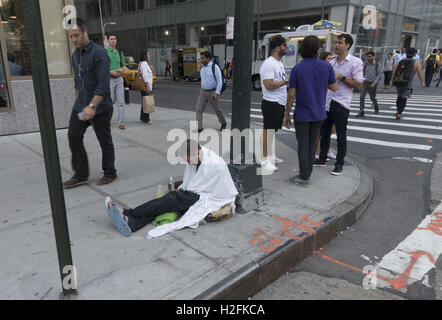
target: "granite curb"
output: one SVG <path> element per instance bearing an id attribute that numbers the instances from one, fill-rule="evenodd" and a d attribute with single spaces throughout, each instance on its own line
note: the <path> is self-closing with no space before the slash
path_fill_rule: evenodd
<path id="1" fill-rule="evenodd" d="M 373 195 L 373 180 L 369 169 L 362 163 L 353 161 L 354 157 L 348 160 L 359 169 L 361 182 L 355 192 L 347 199 L 336 206 L 328 212 L 319 213 L 323 218 L 323 224 L 316 228 L 314 233 L 302 233 L 302 240 L 290 240 L 274 251 L 256 261 L 251 262 L 194 298 L 194 300 L 245 300 L 257 293 L 311 255 L 316 251 L 321 249 L 325 244 L 333 240 L 338 234 L 353 225 L 361 216 L 365 211 L 369 205 Z"/>

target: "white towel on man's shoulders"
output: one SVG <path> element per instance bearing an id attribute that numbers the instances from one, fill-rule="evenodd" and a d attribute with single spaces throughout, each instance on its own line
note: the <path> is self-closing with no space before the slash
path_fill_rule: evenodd
<path id="1" fill-rule="evenodd" d="M 181 229 L 186 227 L 197 228 L 200 222 L 209 214 L 220 209 L 228 203 L 232 208 L 233 213 L 235 210 L 235 200 L 238 193 L 233 181 L 227 165 L 223 159 L 211 150 L 201 146 L 203 154 L 203 159 L 197 172 L 196 165 L 186 165 L 183 178 L 183 182 L 179 189 L 186 191 L 190 191 L 200 195 L 200 199 L 177 221 L 156 227 L 148 232 L 147 238 L 158 237 L 173 231 Z"/>

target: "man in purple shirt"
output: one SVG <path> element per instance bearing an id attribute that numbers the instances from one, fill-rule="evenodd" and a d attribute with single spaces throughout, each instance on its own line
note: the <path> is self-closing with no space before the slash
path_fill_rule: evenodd
<path id="1" fill-rule="evenodd" d="M 335 168 L 330 174 L 338 176 L 343 173 L 344 160 L 347 150 L 347 126 L 353 92 L 353 89 L 360 89 L 364 80 L 363 71 L 363 64 L 362 60 L 351 55 L 349 51 L 353 44 L 353 38 L 348 34 L 343 34 L 337 37 L 336 46 L 335 50 L 337 57 L 330 62 L 333 67 L 338 83 L 338 90 L 335 92 L 329 91 L 327 95 L 327 118 L 321 128 L 321 151 L 319 159 L 315 160 L 314 166 L 326 166 L 326 160 L 330 144 L 331 130 L 334 123 L 336 125 L 337 143 L 337 155 Z"/>
<path id="2" fill-rule="evenodd" d="M 304 60 L 292 69 L 289 82 L 289 88 L 284 119 L 284 126 L 289 129 L 290 127 L 290 112 L 296 95 L 296 106 L 294 112 L 294 120 L 296 131 L 296 136 L 298 143 L 298 155 L 300 175 L 289 179 L 293 183 L 304 187 L 308 186 L 313 167 L 316 150 L 316 142 L 320 127 L 326 117 L 326 104 L 327 88 L 335 92 L 338 88 L 334 71 L 331 65 L 327 62 L 318 59 L 318 51 L 321 45 L 319 38 L 315 36 L 307 36 L 303 41 L 300 50 L 300 55 Z"/>

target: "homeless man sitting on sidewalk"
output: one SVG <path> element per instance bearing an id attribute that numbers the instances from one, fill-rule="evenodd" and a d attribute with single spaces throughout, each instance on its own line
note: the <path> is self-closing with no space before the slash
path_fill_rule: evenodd
<path id="1" fill-rule="evenodd" d="M 167 233 L 187 227 L 197 228 L 201 220 L 211 213 L 229 204 L 234 212 L 235 208 L 235 200 L 238 193 L 226 164 L 222 158 L 209 149 L 202 147 L 194 140 L 187 140 L 180 146 L 180 157 L 187 162 L 184 172 L 183 182 L 176 191 L 172 191 L 161 198 L 152 200 L 141 205 L 134 209 L 121 209 L 107 196 L 105 200 L 105 208 L 112 222 L 122 234 L 126 237 L 149 224 L 159 215 L 169 212 L 177 212 L 183 216 L 177 221 L 162 225 L 149 231 L 147 238 L 158 237 Z"/>

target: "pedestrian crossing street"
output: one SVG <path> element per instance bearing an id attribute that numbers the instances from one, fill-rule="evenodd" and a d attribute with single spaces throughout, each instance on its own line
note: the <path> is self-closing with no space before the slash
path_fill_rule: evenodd
<path id="1" fill-rule="evenodd" d="M 347 134 L 349 143 L 355 143 L 388 148 L 398 148 L 414 150 L 420 150 L 424 152 L 429 152 L 433 147 L 433 143 L 440 143 L 442 140 L 442 96 L 415 95 L 408 99 L 407 106 L 403 114 L 403 120 L 395 120 L 396 108 L 396 102 L 397 96 L 394 94 L 378 94 L 377 97 L 380 107 L 380 111 L 378 115 L 374 115 L 374 109 L 371 101 L 367 95 L 365 106 L 365 118 L 355 118 L 359 111 L 360 103 L 360 94 L 354 94 L 352 100 Z M 260 104 L 253 101 L 251 111 L 251 122 L 262 124 L 262 116 Z M 332 135 L 332 139 L 336 139 L 336 135 Z M 293 127 L 288 131 L 294 131 Z"/>

